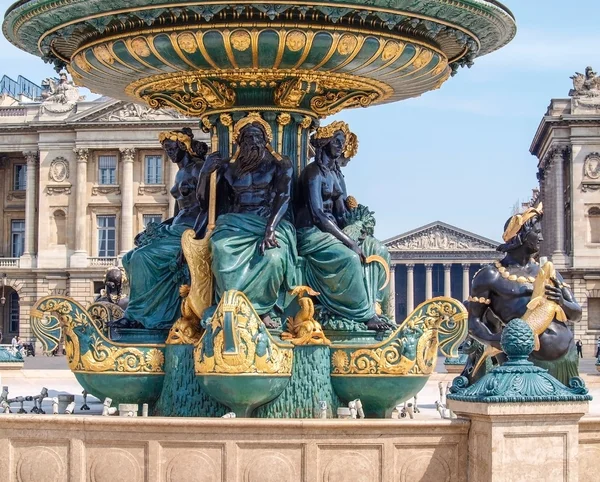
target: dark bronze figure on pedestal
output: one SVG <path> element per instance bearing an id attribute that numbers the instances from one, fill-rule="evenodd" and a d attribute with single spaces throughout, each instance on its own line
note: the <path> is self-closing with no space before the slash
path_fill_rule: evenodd
<path id="1" fill-rule="evenodd" d="M 505 225 L 504 243 L 497 248 L 506 254 L 502 260 L 481 269 L 474 277 L 468 304 L 469 322 L 469 333 L 472 338 L 488 347 L 483 354 L 475 348 L 470 356 L 463 373 L 471 382 L 482 376 L 483 357 L 494 355 L 498 363 L 504 363 L 505 357 L 501 350 L 500 341 L 503 328 L 512 319 L 523 318 L 531 324 L 533 320 L 532 310 L 536 309 L 532 302 L 536 280 L 540 274 L 540 265 L 534 258 L 538 254 L 542 236 L 540 222 L 542 215 L 541 205 L 510 218 Z M 573 334 L 564 321 L 578 322 L 581 318 L 582 312 L 567 284 L 557 271 L 548 277 L 539 300 L 560 308 L 565 315 L 550 315 L 546 327 L 539 335 L 539 349 L 531 353 L 531 361 L 547 370 L 564 384 L 568 384 L 570 378 L 578 375 L 578 363 Z"/>
<path id="2" fill-rule="evenodd" d="M 238 149 L 232 159 L 224 160 L 216 153 L 209 155 L 202 172 L 198 193 L 201 204 L 208 207 L 206 186 L 212 173 L 216 170 L 227 191 L 227 200 L 217 200 L 219 206 L 226 205 L 226 212 L 217 217 L 216 226 L 210 237 L 212 260 L 212 270 L 215 280 L 215 293 L 218 302 L 224 292 L 230 290 L 241 290 L 251 301 L 255 310 L 269 329 L 278 326 L 273 319 L 282 312 L 277 303 L 283 291 L 287 291 L 295 287 L 295 273 L 297 260 L 295 231 L 293 225 L 286 219 L 291 195 L 292 165 L 289 159 L 276 153 L 271 146 L 272 134 L 270 126 L 257 114 L 251 114 L 236 123 L 233 134 Z M 197 232 L 199 238 L 203 233 Z"/>

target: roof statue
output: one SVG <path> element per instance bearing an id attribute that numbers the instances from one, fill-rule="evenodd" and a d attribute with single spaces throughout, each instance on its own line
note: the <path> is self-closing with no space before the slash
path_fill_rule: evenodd
<path id="1" fill-rule="evenodd" d="M 574 106 L 591 107 L 596 107 L 600 106 L 600 78 L 590 65 L 585 70 L 585 75 L 577 72 L 573 76 L 569 77 L 573 80 L 573 89 L 570 89 L 569 96 L 573 97 Z"/>
<path id="2" fill-rule="evenodd" d="M 43 81 L 41 86 L 45 88 L 41 95 L 43 99 L 41 107 L 41 113 L 47 112 L 52 113 L 65 113 L 74 109 L 78 101 L 84 100 L 84 96 L 80 96 L 79 91 L 72 81 L 69 81 L 66 73 L 62 72 L 59 80 L 48 78 Z"/>

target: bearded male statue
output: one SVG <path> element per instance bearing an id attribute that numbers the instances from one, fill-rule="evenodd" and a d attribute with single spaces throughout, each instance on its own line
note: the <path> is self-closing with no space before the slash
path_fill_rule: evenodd
<path id="1" fill-rule="evenodd" d="M 276 153 L 271 146 L 272 135 L 271 126 L 257 113 L 252 113 L 236 123 L 232 134 L 239 149 L 230 160 L 224 160 L 216 153 L 209 155 L 203 168 L 198 186 L 198 196 L 202 206 L 208 206 L 208 180 L 212 172 L 218 171 L 219 182 L 225 188 L 218 190 L 219 194 L 226 191 L 227 200 L 217 199 L 218 206 L 228 206 L 218 217 L 210 239 L 212 258 L 212 270 L 215 280 L 215 291 L 217 303 L 225 291 L 234 289 L 244 292 L 267 327 L 272 328 L 278 325 L 273 319 L 280 314 L 283 307 L 276 305 L 280 295 L 294 287 L 297 258 L 295 228 L 286 218 L 290 202 L 293 168 L 289 159 Z M 202 231 L 197 231 L 197 237 L 202 236 Z"/>

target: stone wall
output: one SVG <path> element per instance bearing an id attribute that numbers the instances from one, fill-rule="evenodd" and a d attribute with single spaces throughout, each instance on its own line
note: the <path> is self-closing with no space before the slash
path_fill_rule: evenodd
<path id="1" fill-rule="evenodd" d="M 586 417 L 581 420 L 579 424 L 579 481 L 592 481 L 598 479 L 598 465 L 600 458 L 600 417 Z"/>
<path id="2" fill-rule="evenodd" d="M 243 482 L 323 481 L 328 482 L 415 482 L 419 481 L 466 482 L 468 420 L 414 422 L 393 420 L 355 421 L 327 420 L 181 419 L 60 416 L 0 415 L 0 444 L 9 456 L 0 458 L 0 473 L 12 480 L 27 482 L 51 481 L 92 482 L 121 480 L 156 482 L 212 481 Z"/>

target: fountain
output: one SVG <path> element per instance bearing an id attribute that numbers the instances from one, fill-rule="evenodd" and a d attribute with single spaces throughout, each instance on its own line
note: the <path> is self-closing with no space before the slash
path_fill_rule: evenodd
<path id="1" fill-rule="evenodd" d="M 427 300 L 397 325 L 389 309 L 389 254 L 373 236 L 374 214 L 348 194 L 340 169 L 358 151 L 358 138 L 343 121 L 321 126 L 321 119 L 349 108 L 366 107 L 416 97 L 441 86 L 462 67 L 471 67 L 476 58 L 500 48 L 512 39 L 517 29 L 511 12 L 495 0 L 347 0 L 335 2 L 225 2 L 147 0 L 21 0 L 7 9 L 2 32 L 15 45 L 69 72 L 76 84 L 117 99 L 146 103 L 153 108 L 170 108 L 198 119 L 200 128 L 211 136 L 211 155 L 194 149 L 191 136 L 182 131 L 164 133 L 160 140 L 166 150 L 170 147 L 200 164 L 195 174 L 200 206 L 196 229 L 178 233 L 191 275 L 179 292 L 183 304 L 173 320 L 160 320 L 159 329 L 142 329 L 128 318 L 112 331 L 71 298 L 54 296 L 41 299 L 32 309 L 32 327 L 47 349 L 52 349 L 64 329 L 69 365 L 86 391 L 100 399 L 111 398 L 118 404 L 148 404 L 160 415 L 182 393 L 192 393 L 198 402 L 168 415 L 222 415 L 229 407 L 239 416 L 307 418 L 320 416 L 319 403 L 326 403 L 334 413 L 338 406 L 360 399 L 367 417 L 387 417 L 395 406 L 416 395 L 433 371 L 439 348 L 445 356 L 458 356 L 457 348 L 467 335 L 466 311 L 459 301 L 444 297 Z M 250 254 L 230 247 L 256 228 L 265 235 L 252 240 Z M 247 161 L 256 145 L 265 149 L 257 165 Z M 310 189 L 321 180 L 328 185 L 324 197 Z M 252 271 L 257 258 L 262 263 L 258 275 Z M 257 182 L 258 172 L 268 177 Z M 308 163 L 312 151 L 317 161 Z"/>

